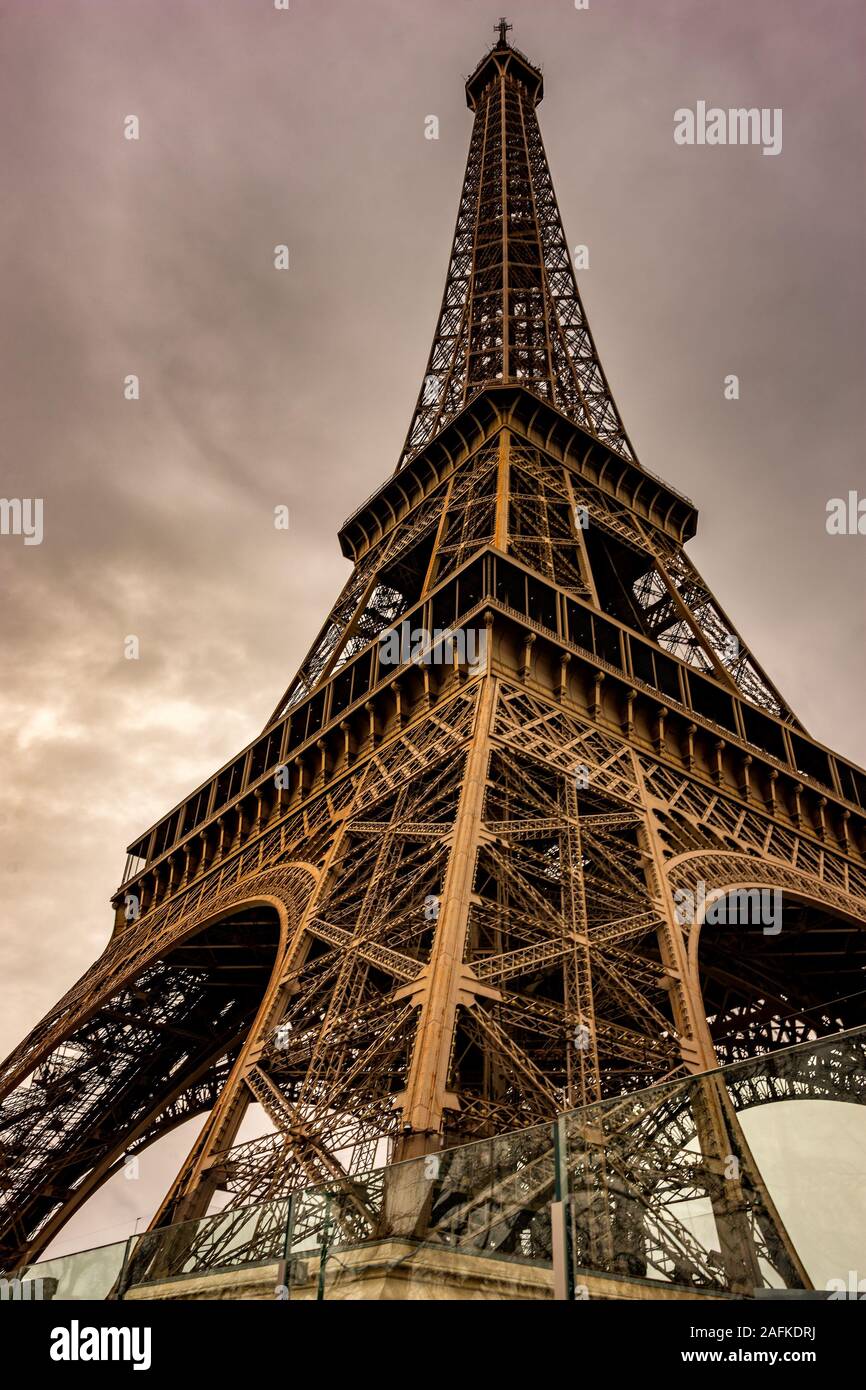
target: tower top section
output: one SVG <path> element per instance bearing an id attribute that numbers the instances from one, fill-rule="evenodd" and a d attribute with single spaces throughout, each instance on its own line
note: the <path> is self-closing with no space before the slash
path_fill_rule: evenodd
<path id="1" fill-rule="evenodd" d="M 535 110 L 542 97 L 542 72 L 508 42 L 509 23 L 502 18 L 496 27 L 497 40 L 466 82 L 467 102 L 475 117 L 440 315 L 412 421 L 398 465 L 400 470 L 485 389 L 516 385 L 540 399 L 629 462 L 636 458 L 603 370 L 578 291 Z"/>
<path id="2" fill-rule="evenodd" d="M 466 88 L 467 105 L 475 112 L 487 88 L 506 74 L 523 84 L 528 90 L 533 106 L 537 106 L 543 98 L 543 74 L 518 50 L 509 44 L 507 34 L 513 27 L 502 17 L 494 27 L 498 35 L 498 41 L 482 59 L 467 81 Z"/>

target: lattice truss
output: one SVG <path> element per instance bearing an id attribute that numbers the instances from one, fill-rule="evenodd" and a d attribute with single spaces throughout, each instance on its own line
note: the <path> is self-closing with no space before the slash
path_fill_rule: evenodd
<path id="1" fill-rule="evenodd" d="M 444 485 L 429 494 L 413 513 L 410 519 L 369 550 L 355 567 L 294 680 L 278 704 L 269 723 L 273 722 L 317 687 L 321 682 L 390 626 L 409 605 L 423 578 L 415 568 L 401 569 L 401 562 L 436 530 L 446 493 Z"/>
<path id="2" fill-rule="evenodd" d="M 689 1287 L 729 1289 L 735 1284 L 797 1287 L 802 1279 L 752 1170 L 750 1156 L 738 1147 L 739 1127 L 734 1123 L 726 1132 L 725 1142 L 714 1148 L 706 1133 L 705 1110 L 715 1101 L 730 1113 L 731 1107 L 723 1086 L 712 1079 L 697 1083 L 675 1083 L 646 1096 L 625 1097 L 618 1106 L 590 1110 L 568 1128 L 568 1155 L 572 1186 L 572 1247 L 576 1267 L 667 1280 Z M 731 1199 L 730 1158 L 735 1158 L 741 1172 L 735 1197 Z M 729 1214 L 732 1199 L 737 1209 L 732 1221 Z"/>
<path id="3" fill-rule="evenodd" d="M 433 490 L 413 511 L 409 518 L 369 551 L 355 567 L 291 686 L 278 704 L 269 723 L 273 723 L 354 656 L 376 641 L 380 633 L 395 624 L 420 596 L 429 573 L 431 582 L 438 583 L 493 538 L 499 456 L 497 442 L 481 447 L 448 483 Z M 432 563 L 430 558 L 435 538 L 437 542 Z"/>
<path id="4" fill-rule="evenodd" d="M 795 723 L 796 719 L 680 545 L 643 522 L 632 511 L 597 488 L 575 480 L 574 491 L 575 505 L 587 509 L 590 533 L 595 528 L 602 544 L 591 547 L 599 573 L 595 577 L 602 607 L 696 668 L 727 681 L 749 701 Z"/>
<path id="5" fill-rule="evenodd" d="M 666 808 L 658 813 L 659 831 L 666 855 L 677 863 L 671 874 L 672 888 L 694 891 L 696 884 L 751 883 L 777 894 L 782 916 L 773 931 L 746 930 L 740 925 L 704 927 L 700 940 L 702 998 L 717 1056 L 724 1062 L 732 1062 L 862 1024 L 866 938 L 851 920 L 866 922 L 866 872 L 758 812 L 747 811 L 704 786 L 657 764 L 646 766 L 646 788 Z M 825 906 L 807 905 L 808 898 Z"/>
<path id="6" fill-rule="evenodd" d="M 620 454 L 630 459 L 634 455 L 597 354 L 576 283 L 534 106 L 528 88 L 506 71 L 486 92 L 477 107 L 441 310 L 424 379 L 401 459 L 401 468 L 486 385 L 516 381 L 546 400 Z"/>
<path id="7" fill-rule="evenodd" d="M 507 519 L 499 542 L 528 568 L 631 626 L 698 670 L 720 678 L 749 701 L 797 724 L 793 715 L 681 547 L 638 519 L 635 513 L 513 433 L 506 449 L 498 435 L 462 463 L 448 482 L 434 489 L 409 515 L 358 562 L 291 686 L 273 711 L 271 724 L 354 656 L 369 647 L 419 599 L 496 538 L 497 492 L 507 497 Z"/>
<path id="8" fill-rule="evenodd" d="M 169 960 L 156 960 L 71 1029 L 0 1106 L 0 1230 L 5 1244 L 23 1236 L 32 1239 L 52 1213 L 86 1183 L 121 1136 L 127 1136 L 127 1158 L 187 1118 L 211 1109 L 226 1079 L 230 1065 L 254 1020 L 275 954 L 274 926 L 255 911 L 201 934 L 192 945 L 177 950 Z M 123 1165 L 118 1157 L 110 1172 Z"/>
<path id="9" fill-rule="evenodd" d="M 681 548 L 655 541 L 654 547 L 658 568 L 636 584 L 635 595 L 642 606 L 653 613 L 652 624 L 660 644 L 697 668 L 718 674 L 720 669 L 728 674 L 745 698 L 781 717 L 793 716 L 711 593 L 706 584 Z M 677 620 L 678 600 L 683 604 L 685 615 Z"/>
<path id="10" fill-rule="evenodd" d="M 465 466 L 458 470 L 446 495 L 446 509 L 441 531 L 438 536 L 431 575 L 433 583 L 439 583 L 485 545 L 491 544 L 494 538 L 500 454 L 498 441 L 494 441 L 479 450 Z"/>
<path id="11" fill-rule="evenodd" d="M 464 744 L 471 730 L 472 697 L 458 695 L 407 748 L 399 746 L 375 758 L 368 773 L 346 781 L 281 822 L 253 846 L 216 865 L 192 887 L 174 896 L 112 942 L 90 969 L 8 1058 L 0 1071 L 0 1268 L 8 1268 L 95 1185 L 179 1121 L 212 1108 L 239 1048 L 248 1037 L 277 957 L 274 916 L 245 906 L 251 897 L 274 895 L 297 922 L 312 879 L 297 863 L 317 864 L 322 860 L 343 812 L 354 804 L 362 814 L 368 800 L 407 775 L 421 777 L 433 757 Z M 313 1173 L 331 1172 L 335 1161 L 328 1151 Z M 283 1135 L 291 1133 L 284 1110 L 275 1119 Z M 217 904 L 227 919 L 208 928 Z M 347 1134 L 358 1137 L 347 1118 Z"/>
<path id="12" fill-rule="evenodd" d="M 715 1245 L 715 1214 L 724 1228 L 729 1185 L 719 1154 L 709 1154 L 696 1143 L 705 1091 L 714 1084 L 679 1081 L 647 1095 L 625 1098 L 616 1106 L 591 1107 L 565 1123 L 564 1167 L 568 1175 L 571 1252 L 576 1283 L 586 1271 L 655 1278 L 696 1288 L 729 1290 L 737 1278 L 745 1283 L 796 1286 L 801 1280 L 744 1154 L 737 1213 L 739 1247 L 722 1254 Z M 548 1132 L 539 1127 L 500 1139 L 495 1145 L 456 1151 L 436 1186 L 426 1240 L 450 1246 L 549 1260 L 551 1256 L 549 1205 L 554 1196 L 555 1166 Z M 772 1099 L 821 1094 L 833 1099 L 863 1099 L 862 1088 L 853 1085 L 854 1066 L 829 1089 L 786 1078 L 776 1086 Z M 311 1202 L 303 1232 L 309 1238 L 321 1234 L 321 1213 Z M 744 1269 L 746 1251 L 754 1261 L 753 1270 Z M 749 1096 L 745 1104 L 764 1102 Z"/>
<path id="13" fill-rule="evenodd" d="M 576 507 L 573 488 L 567 470 L 544 456 L 540 451 L 514 438 L 509 446 L 508 467 L 508 495 L 509 499 L 508 548 L 521 562 L 565 589 L 587 600 L 592 600 L 592 590 L 587 580 L 576 533 L 580 520 Z"/>
<path id="14" fill-rule="evenodd" d="M 332 835 L 331 820 L 354 790 L 348 785 L 285 820 L 255 846 L 217 864 L 192 887 L 178 893 L 111 941 L 97 961 L 8 1057 L 0 1070 L 0 1264 L 11 1268 L 17 1255 L 50 1237 L 88 1193 L 131 1157 L 184 1119 L 212 1109 L 223 1088 L 232 1060 L 249 1034 L 277 956 L 274 917 L 247 908 L 253 882 L 260 894 L 274 893 L 294 916 L 309 890 L 310 875 L 294 867 L 302 850 L 312 864 L 319 861 Z M 209 927 L 217 900 L 227 919 Z"/>
<path id="15" fill-rule="evenodd" d="M 448 1133 L 453 1142 L 549 1118 L 557 1109 L 676 1070 L 680 1062 L 656 945 L 657 910 L 650 898 L 636 833 L 640 819 L 629 753 L 586 727 L 553 730 L 515 695 L 503 695 L 479 838 L 472 899 L 466 924 L 465 961 L 486 996 L 461 1012 L 453 1039 L 451 1088 L 460 1101 Z M 381 1142 L 396 1135 L 417 1020 L 404 992 L 430 956 L 464 777 L 464 759 L 449 752 L 418 778 L 410 768 L 397 784 L 370 774 L 357 812 L 348 820 L 330 871 L 307 916 L 305 933 L 286 983 L 290 1002 L 263 1050 L 251 1089 L 272 1116 L 281 1134 L 238 1147 L 226 1159 L 230 1186 L 241 1204 L 323 1177 L 324 1154 L 339 1155 L 349 1175 L 368 1167 Z"/>

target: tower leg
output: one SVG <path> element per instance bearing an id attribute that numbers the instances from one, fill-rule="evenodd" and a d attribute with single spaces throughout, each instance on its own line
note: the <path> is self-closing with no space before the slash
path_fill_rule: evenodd
<path id="1" fill-rule="evenodd" d="M 712 1176 L 707 1184 L 728 1284 L 733 1292 L 749 1294 L 764 1282 L 759 1263 L 752 1217 L 756 1207 L 762 1212 L 761 1225 L 765 1241 L 772 1247 L 783 1276 L 796 1287 L 811 1287 L 807 1273 L 771 1199 L 744 1136 L 721 1077 L 713 1076 L 702 1079 L 691 1103 L 700 1149 Z M 644 828 L 639 832 L 648 890 L 661 919 L 658 935 L 661 955 L 669 980 L 672 1011 L 684 1062 L 695 1073 L 714 1070 L 718 1064 L 699 988 L 689 968 L 687 947 L 665 871 L 665 857 L 657 819 L 659 804 L 648 795 L 637 756 L 633 754 L 636 778 L 641 789 L 645 812 Z M 757 1203 L 750 1199 L 750 1191 L 758 1198 Z"/>
<path id="2" fill-rule="evenodd" d="M 395 1162 L 441 1148 L 443 1123 L 449 1104 L 448 1080 L 458 1007 L 474 1003 L 472 985 L 463 963 L 490 752 L 489 740 L 495 704 L 495 682 L 486 674 L 482 681 L 474 731 L 468 753 L 466 770 L 453 833 L 453 841 L 429 962 L 419 979 L 403 991 L 420 1009 L 405 1092 L 402 1097 L 403 1131 L 394 1155 Z"/>

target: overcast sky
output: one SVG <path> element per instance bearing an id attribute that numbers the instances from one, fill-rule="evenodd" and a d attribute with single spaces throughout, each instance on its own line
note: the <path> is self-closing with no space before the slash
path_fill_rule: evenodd
<path id="1" fill-rule="evenodd" d="M 471 125 L 461 83 L 491 41 L 498 10 L 475 0 L 292 0 L 288 13 L 263 0 L 7 0 L 0 13 L 3 462 L 0 495 L 44 498 L 44 543 L 1 535 L 0 1052 L 8 1051 L 104 947 L 127 844 L 258 732 L 289 681 L 348 572 L 334 536 L 342 520 L 394 469 L 424 367 L 440 300 Z M 866 487 L 864 459 L 864 16 L 860 0 L 592 0 L 586 12 L 566 0 L 522 0 L 509 6 L 514 42 L 544 68 L 546 95 L 539 114 L 569 242 L 590 247 L 580 286 L 623 418 L 642 462 L 695 500 L 702 518 L 689 552 L 785 697 L 815 737 L 866 763 L 864 537 L 826 534 L 826 501 Z M 774 158 L 755 148 L 677 147 L 673 112 L 697 103 L 783 108 L 783 152 Z M 273 508 L 291 507 L 290 531 L 274 530 Z M 741 399 L 724 400 L 724 377 L 739 375 Z M 289 246 L 290 270 L 274 270 L 273 247 Z M 141 400 L 124 400 L 123 380 L 139 375 Z M 126 116 L 139 117 L 140 140 L 123 139 Z M 439 141 L 425 139 L 425 117 L 439 116 Z M 139 637 L 140 660 L 123 658 L 127 636 Z"/>

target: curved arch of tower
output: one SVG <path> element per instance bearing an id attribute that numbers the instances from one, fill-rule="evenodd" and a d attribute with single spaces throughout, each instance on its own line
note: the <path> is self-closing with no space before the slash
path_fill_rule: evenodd
<path id="1" fill-rule="evenodd" d="M 861 1023 L 866 940 L 866 774 L 809 737 L 693 565 L 685 549 L 698 524 L 693 504 L 638 463 L 595 349 L 572 269 L 537 119 L 542 74 L 503 35 L 465 84 L 474 124 L 443 300 L 424 380 L 397 470 L 342 526 L 339 543 L 353 570 L 307 657 L 260 736 L 131 845 L 108 949 L 0 1069 L 0 1247 L 6 1267 L 38 1253 L 95 1187 L 132 1154 L 183 1118 L 211 1112 L 154 1220 L 160 1226 L 205 1213 L 216 1195 L 239 1207 L 316 1183 L 346 1184 L 367 1168 L 549 1121 L 564 1111 L 632 1093 Z M 710 1192 L 733 1282 L 756 1285 L 769 1249 L 784 1281 L 803 1279 L 796 1253 L 772 1210 L 759 1232 L 739 1226 L 733 1187 Z M 731 1103 L 710 1082 L 694 1128 L 705 1156 L 743 1155 L 743 1189 L 760 1184 Z M 677 1123 L 674 1106 L 641 1117 L 650 1146 L 669 1144 Z M 249 1103 L 262 1105 L 273 1132 L 244 1144 L 237 1136 Z M 718 901 L 736 901 L 747 917 L 719 923 Z M 626 1229 L 626 1203 L 612 1201 L 611 1231 Z M 354 1206 L 354 1231 L 372 1229 L 368 1212 Z"/>

